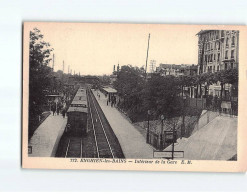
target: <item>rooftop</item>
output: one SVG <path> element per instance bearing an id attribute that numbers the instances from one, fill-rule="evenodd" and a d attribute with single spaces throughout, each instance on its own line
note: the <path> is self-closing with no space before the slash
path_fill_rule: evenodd
<path id="1" fill-rule="evenodd" d="M 68 111 L 66 112 L 83 112 L 88 113 L 88 109 L 83 107 L 69 107 Z"/>
<path id="2" fill-rule="evenodd" d="M 179 69 L 183 69 L 187 68 L 185 69 L 193 67 L 197 67 L 197 65 L 191 64 L 179 64 L 181 65 L 173 64 L 160 64 L 160 68 L 166 68 Z"/>
<path id="3" fill-rule="evenodd" d="M 105 87 L 101 89 L 105 90 L 107 93 L 117 93 L 117 90 L 114 89 L 110 87 Z"/>

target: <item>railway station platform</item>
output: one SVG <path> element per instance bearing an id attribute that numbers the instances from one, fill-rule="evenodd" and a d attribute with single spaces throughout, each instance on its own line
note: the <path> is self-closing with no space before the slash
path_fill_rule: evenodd
<path id="1" fill-rule="evenodd" d="M 111 108 L 110 103 L 107 107 L 107 97 L 102 93 L 98 90 L 96 91 L 92 90 L 92 91 L 98 102 L 105 115 L 115 134 L 118 139 L 125 157 L 130 159 L 132 158 L 136 158 L 149 159 L 153 158 L 153 148 L 148 144 L 147 144 L 145 139 L 137 129 L 123 116 L 121 112 L 116 109 L 118 108 L 112 107 Z M 100 99 L 97 95 L 98 92 L 100 95 Z"/>
<path id="2" fill-rule="evenodd" d="M 67 117 L 63 118 L 61 114 L 53 116 L 52 112 L 35 131 L 28 144 L 28 146 L 32 148 L 32 153 L 28 155 L 30 156 L 28 157 L 54 157 L 56 152 L 57 147 L 60 139 L 64 131 L 65 127 L 67 123 Z"/>

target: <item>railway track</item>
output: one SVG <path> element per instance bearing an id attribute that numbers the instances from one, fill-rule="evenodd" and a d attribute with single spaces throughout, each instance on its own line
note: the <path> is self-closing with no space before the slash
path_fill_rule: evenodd
<path id="1" fill-rule="evenodd" d="M 87 87 L 88 116 L 88 124 L 87 122 L 88 127 L 87 134 L 82 136 L 73 136 L 65 132 L 62 137 L 59 144 L 58 149 L 56 153 L 56 157 L 71 158 L 125 158 L 118 140 L 105 116 L 103 111 L 98 103 L 98 101 L 89 87 Z"/>
<path id="2" fill-rule="evenodd" d="M 68 139 L 68 141 L 65 154 L 65 158 L 71 158 L 75 157 L 76 158 L 80 157 L 81 159 L 82 155 L 82 140 L 80 137 L 79 139 L 76 137 L 72 137 Z"/>
<path id="3" fill-rule="evenodd" d="M 98 103 L 94 102 L 97 100 L 95 100 L 91 91 L 92 90 L 88 88 L 88 104 L 90 116 L 92 124 L 93 131 L 94 133 L 94 137 L 97 155 L 98 158 L 115 158 L 114 152 L 112 147 L 111 145 L 105 129 L 99 111 L 96 105 Z M 93 118 L 93 114 L 94 112 L 94 116 Z"/>

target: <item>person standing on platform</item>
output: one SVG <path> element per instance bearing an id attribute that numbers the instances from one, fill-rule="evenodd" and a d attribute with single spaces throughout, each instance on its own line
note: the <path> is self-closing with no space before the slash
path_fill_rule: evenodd
<path id="1" fill-rule="evenodd" d="M 62 111 L 62 115 L 64 119 L 65 117 L 65 107 Z"/>
<path id="2" fill-rule="evenodd" d="M 57 115 L 59 115 L 60 107 L 61 106 L 57 105 Z"/>
<path id="3" fill-rule="evenodd" d="M 115 95 L 113 100 L 114 108 L 116 103 L 116 99 Z"/>
<path id="4" fill-rule="evenodd" d="M 53 117 L 55 113 L 56 112 L 56 108 L 54 104 L 52 106 Z"/>

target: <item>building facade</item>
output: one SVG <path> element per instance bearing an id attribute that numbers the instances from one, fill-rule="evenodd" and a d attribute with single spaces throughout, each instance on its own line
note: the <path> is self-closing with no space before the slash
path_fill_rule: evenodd
<path id="1" fill-rule="evenodd" d="M 198 38 L 198 62 L 199 66 L 198 70 L 198 74 L 206 73 L 208 72 L 213 73 L 218 71 L 225 70 L 233 68 L 238 68 L 239 64 L 239 31 L 233 30 L 202 30 L 197 34 Z M 220 82 L 210 86 L 208 90 L 208 94 L 219 97 L 221 89 Z M 224 87 L 224 91 L 223 96 L 225 97 L 229 96 L 232 92 L 232 85 L 226 84 Z"/>
<path id="2" fill-rule="evenodd" d="M 197 33 L 198 37 L 198 63 L 200 67 L 199 70 L 199 74 L 207 72 L 215 72 L 232 68 L 237 68 L 239 61 L 239 31 L 233 30 L 203 30 Z"/>
<path id="3" fill-rule="evenodd" d="M 159 67 L 156 68 L 156 72 L 161 74 L 161 76 L 173 75 L 174 76 L 190 75 L 192 76 L 197 74 L 198 70 L 198 66 L 193 64 L 183 64 L 179 65 L 173 64 L 160 64 Z"/>

